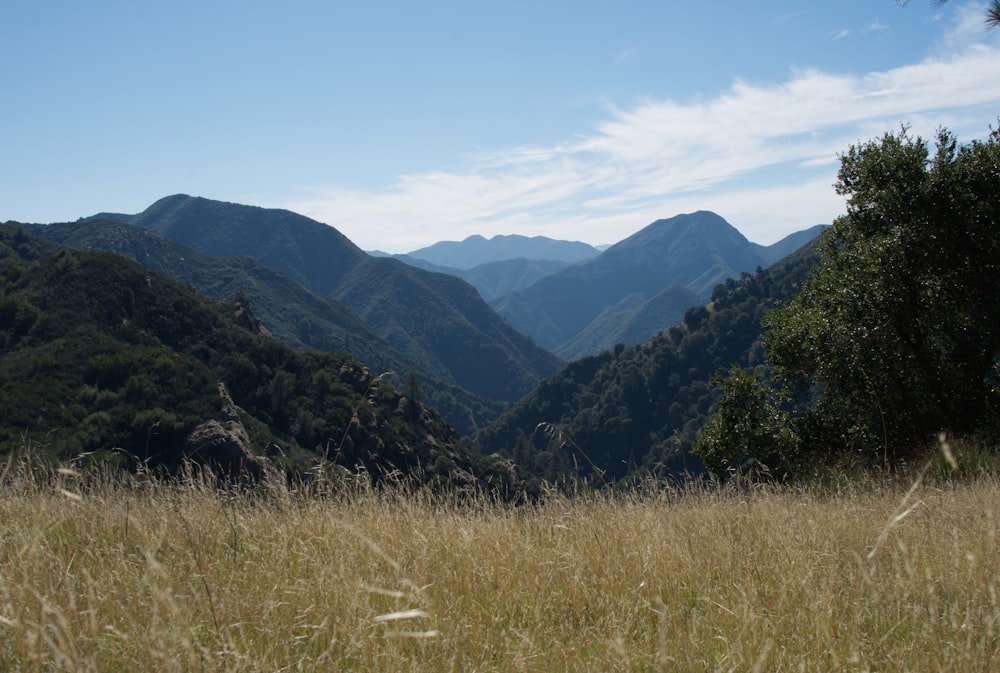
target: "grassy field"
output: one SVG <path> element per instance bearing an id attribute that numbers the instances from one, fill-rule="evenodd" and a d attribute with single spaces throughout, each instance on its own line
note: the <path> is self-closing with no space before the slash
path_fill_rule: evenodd
<path id="1" fill-rule="evenodd" d="M 52 474 L 15 463 L 0 480 L 0 671 L 988 671 L 1000 669 L 1000 539 L 1000 480 L 988 476 L 899 482 L 844 482 L 813 489 L 747 488 L 550 497 L 535 506 L 510 507 L 481 500 L 463 503 L 429 495 L 316 485 L 307 494 L 275 488 L 264 496 L 229 495 L 198 480 L 168 486 L 144 479 L 112 480 L 66 470 Z"/>

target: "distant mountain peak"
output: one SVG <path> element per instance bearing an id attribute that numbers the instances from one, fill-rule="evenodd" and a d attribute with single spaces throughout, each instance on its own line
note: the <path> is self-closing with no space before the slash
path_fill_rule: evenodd
<path id="1" fill-rule="evenodd" d="M 576 350 L 582 341 L 593 344 L 596 350 L 607 345 L 592 335 L 602 330 L 611 338 L 618 338 L 617 329 L 627 324 L 644 324 L 640 340 L 678 321 L 684 312 L 681 305 L 662 301 L 649 306 L 659 323 L 649 319 L 649 310 L 619 304 L 626 298 L 640 298 L 642 302 L 650 301 L 666 289 L 676 286 L 671 296 L 677 297 L 679 288 L 690 293 L 692 303 L 707 301 L 715 285 L 730 277 L 770 264 L 778 250 L 754 244 L 716 212 L 701 210 L 657 220 L 593 258 L 541 279 L 533 285 L 495 300 L 492 304 L 512 325 L 562 357 L 577 357 L 586 353 Z M 798 242 L 805 243 L 806 234 L 789 240 L 785 246 Z M 673 316 L 663 307 L 677 308 Z M 587 337 L 581 341 L 578 337 L 585 332 Z"/>
<path id="2" fill-rule="evenodd" d="M 462 241 L 444 241 L 410 252 L 408 256 L 440 266 L 466 270 L 488 263 L 520 259 L 554 261 L 574 263 L 597 256 L 601 251 L 583 242 L 559 240 L 543 236 L 530 237 L 517 234 L 498 234 L 489 239 L 475 233 Z"/>

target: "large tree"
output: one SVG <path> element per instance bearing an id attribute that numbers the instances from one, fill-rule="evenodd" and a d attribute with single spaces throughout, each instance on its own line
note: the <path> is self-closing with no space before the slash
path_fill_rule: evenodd
<path id="1" fill-rule="evenodd" d="M 927 143 L 904 130 L 851 148 L 843 157 L 836 190 L 848 198 L 846 214 L 837 219 L 821 240 L 821 263 L 796 298 L 765 316 L 767 358 L 776 379 L 795 391 L 802 405 L 794 422 L 797 444 L 817 456 L 851 453 L 869 461 L 904 459 L 940 430 L 973 433 L 997 415 L 997 357 L 1000 350 L 1000 130 L 994 130 L 986 140 L 959 146 L 953 134 L 940 130 L 933 155 Z"/>

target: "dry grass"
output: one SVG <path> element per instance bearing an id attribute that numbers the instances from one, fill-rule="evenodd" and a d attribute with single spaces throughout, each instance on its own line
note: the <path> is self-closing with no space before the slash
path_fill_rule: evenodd
<path id="1" fill-rule="evenodd" d="M 419 494 L 376 493 L 361 488 L 296 494 L 277 489 L 265 498 L 224 494 L 198 479 L 173 487 L 142 480 L 89 479 L 69 471 L 45 476 L 15 464 L 0 481 L 0 670 L 7 671 L 717 671 L 988 671 L 1000 668 L 998 625 L 1000 482 L 988 477 L 917 486 L 904 502 L 907 486 L 846 485 L 839 493 L 765 489 L 611 496 L 553 497 L 539 506 L 512 508 L 483 501 L 463 504 Z"/>

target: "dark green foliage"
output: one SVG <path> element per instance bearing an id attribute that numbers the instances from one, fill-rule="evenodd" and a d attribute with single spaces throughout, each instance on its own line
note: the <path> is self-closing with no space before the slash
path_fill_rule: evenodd
<path id="1" fill-rule="evenodd" d="M 759 375 L 751 374 L 735 365 L 725 378 L 713 377 L 712 384 L 722 386 L 722 395 L 716 412 L 702 427 L 693 446 L 693 452 L 702 458 L 707 469 L 717 474 L 722 474 L 754 463 L 787 465 L 792 463 L 798 452 L 798 437 L 793 430 L 789 413 L 784 407 L 784 401 L 776 390 L 762 384 Z"/>
<path id="2" fill-rule="evenodd" d="M 522 457 L 517 463 L 540 475 L 592 474 L 592 462 L 607 481 L 650 475 L 661 477 L 702 470 L 701 460 L 690 455 L 691 443 L 718 395 L 708 381 L 716 371 L 736 363 L 754 367 L 762 362 L 760 321 L 766 311 L 796 293 L 816 258 L 808 247 L 771 267 L 716 286 L 710 305 L 687 311 L 687 322 L 673 327 L 638 346 L 617 345 L 613 350 L 570 363 L 515 405 L 475 438 L 485 451 L 500 451 Z"/>
<path id="3" fill-rule="evenodd" d="M 942 429 L 959 436 L 980 432 L 994 424 L 997 414 L 996 365 L 1000 344 L 1000 131 L 994 131 L 987 141 L 960 146 L 948 131 L 940 131 L 933 156 L 925 141 L 904 131 L 851 148 L 843 157 L 837 189 L 848 198 L 847 214 L 839 218 L 822 239 L 822 263 L 798 296 L 766 317 L 768 359 L 778 380 L 793 389 L 800 403 L 793 427 L 814 464 L 848 460 L 861 465 L 897 464 L 919 453 Z M 776 451 L 774 468 L 793 470 Z M 734 452 L 744 439 L 733 438 Z"/>
<path id="4" fill-rule="evenodd" d="M 249 303 L 264 329 L 282 343 L 297 349 L 346 352 L 355 356 L 374 372 L 406 372 L 415 366 L 413 360 L 392 347 L 352 311 L 336 300 L 308 289 L 278 271 L 250 258 L 210 257 L 163 237 L 151 230 L 112 219 L 91 218 L 80 222 L 32 227 L 32 232 L 54 241 L 81 248 L 107 250 L 124 255 L 155 271 L 190 284 L 209 298 L 239 297 Z M 503 405 L 468 392 L 453 382 L 422 369 L 421 376 L 425 383 L 427 402 L 438 410 L 460 433 L 467 434 L 496 417 Z M 423 357 L 424 366 L 434 366 L 433 361 Z M 419 349 L 414 344 L 411 353 Z M 398 385 L 403 379 L 395 377 Z"/>
<path id="5" fill-rule="evenodd" d="M 407 374 L 405 393 L 406 391 L 406 413 L 408 417 L 413 418 L 419 414 L 423 401 L 423 395 L 417 374 L 413 369 Z"/>
<path id="6" fill-rule="evenodd" d="M 134 465 L 139 462 L 172 470 L 187 456 L 186 441 L 194 428 L 208 420 L 224 420 L 219 384 L 226 384 L 256 453 L 267 455 L 289 470 L 306 471 L 320 458 L 381 478 L 391 475 L 479 488 L 481 475 L 506 488 L 511 485 L 509 472 L 497 461 L 471 454 L 459 445 L 457 434 L 430 409 L 412 405 L 386 380 L 374 376 L 352 356 L 335 353 L 296 352 L 250 330 L 235 320 L 228 306 L 206 300 L 189 287 L 159 275 L 117 255 L 56 248 L 15 228 L 0 224 L 0 453 L 6 454 L 29 444 L 57 459 L 69 459 L 86 452 Z"/>

